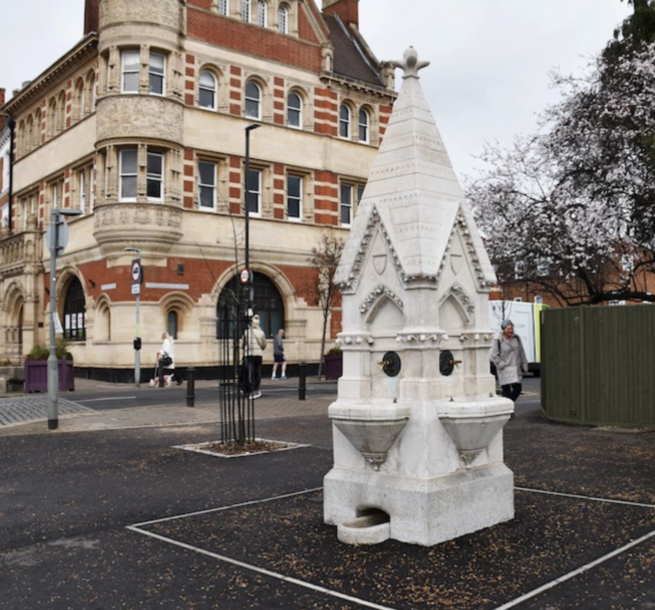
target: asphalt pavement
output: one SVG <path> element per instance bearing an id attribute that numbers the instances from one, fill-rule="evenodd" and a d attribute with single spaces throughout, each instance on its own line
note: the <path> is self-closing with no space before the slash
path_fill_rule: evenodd
<path id="1" fill-rule="evenodd" d="M 220 439 L 220 421 L 215 384 L 200 381 L 194 407 L 186 407 L 186 388 L 151 389 L 76 380 L 76 392 L 61 395 L 59 429 L 48 431 L 46 417 L 0 425 L 0 606 L 1 610 L 52 609 L 96 610 L 149 608 L 180 609 L 409 609 L 502 610 L 511 608 L 557 610 L 571 609 L 655 609 L 655 434 L 649 431 L 559 425 L 544 420 L 539 410 L 539 380 L 526 380 L 524 394 L 517 403 L 517 415 L 504 429 L 506 463 L 515 473 L 515 519 L 428 549 L 390 541 L 372 547 L 339 544 L 335 529 L 322 522 L 322 479 L 332 466 L 332 432 L 326 409 L 336 395 L 335 382 L 308 383 L 308 401 L 298 401 L 296 380 L 263 382 L 263 397 L 255 402 L 257 437 L 288 442 L 288 450 L 225 459 L 181 447 Z M 0 400 L 0 408 L 16 401 L 40 397 L 13 396 Z M 82 411 L 63 413 L 64 400 L 78 406 Z"/>

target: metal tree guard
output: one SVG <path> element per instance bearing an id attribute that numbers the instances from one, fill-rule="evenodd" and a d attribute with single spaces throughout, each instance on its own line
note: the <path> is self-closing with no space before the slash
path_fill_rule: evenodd
<path id="1" fill-rule="evenodd" d="M 219 397 L 221 412 L 221 441 L 225 443 L 234 442 L 241 446 L 248 442 L 255 440 L 255 424 L 254 401 L 249 390 L 252 386 L 250 376 L 253 370 L 244 364 L 246 355 L 242 340 L 245 332 L 251 323 L 243 304 L 245 300 L 229 288 L 225 288 L 219 300 L 217 315 L 217 331 L 219 354 Z"/>

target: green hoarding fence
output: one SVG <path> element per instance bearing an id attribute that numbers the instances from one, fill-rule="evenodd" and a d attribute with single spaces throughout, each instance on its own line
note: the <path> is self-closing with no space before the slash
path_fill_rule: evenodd
<path id="1" fill-rule="evenodd" d="M 627 306 L 607 306 L 548 309 L 542 312 L 542 409 L 547 417 L 555 421 L 596 425 L 612 425 L 628 427 L 655 427 L 655 305 L 631 305 Z"/>

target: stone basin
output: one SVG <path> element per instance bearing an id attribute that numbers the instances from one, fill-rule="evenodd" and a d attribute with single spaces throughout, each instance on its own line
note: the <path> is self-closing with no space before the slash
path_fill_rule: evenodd
<path id="1" fill-rule="evenodd" d="M 468 469 L 479 454 L 488 447 L 491 442 L 502 429 L 514 411 L 514 405 L 510 400 L 499 397 L 489 397 L 491 398 L 471 401 L 452 401 L 439 403 L 438 407 L 439 419 L 451 439 L 456 446 L 462 460 Z"/>
<path id="2" fill-rule="evenodd" d="M 393 445 L 409 419 L 409 408 L 398 403 L 376 402 L 341 403 L 338 401 L 330 406 L 328 413 L 335 426 L 376 470 L 386 461 L 388 451 Z"/>

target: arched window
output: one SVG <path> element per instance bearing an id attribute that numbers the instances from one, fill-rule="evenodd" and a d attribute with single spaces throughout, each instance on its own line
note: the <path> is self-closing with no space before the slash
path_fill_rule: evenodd
<path id="1" fill-rule="evenodd" d="M 94 336 L 97 341 L 107 341 L 111 340 L 111 312 L 108 302 L 102 301 L 96 310 L 94 324 Z"/>
<path id="2" fill-rule="evenodd" d="M 25 137 L 25 150 L 26 152 L 33 148 L 34 136 L 34 125 L 32 116 L 31 115 L 28 117 Z"/>
<path id="3" fill-rule="evenodd" d="M 254 313 L 260 315 L 260 324 L 267 337 L 272 337 L 280 328 L 284 328 L 285 315 L 283 298 L 271 280 L 261 273 L 253 273 Z M 245 291 L 242 292 L 236 276 L 226 284 L 221 293 L 217 305 L 217 318 L 218 322 L 217 333 L 218 338 L 227 338 L 226 332 L 228 328 L 235 329 L 231 324 L 236 323 L 239 311 L 245 311 Z"/>
<path id="4" fill-rule="evenodd" d="M 268 18 L 268 8 L 267 3 L 263 0 L 258 0 L 257 9 L 257 24 L 261 27 L 266 27 Z"/>
<path id="5" fill-rule="evenodd" d="M 46 119 L 47 136 L 50 137 L 54 136 L 56 132 L 56 126 L 57 104 L 56 100 L 53 96 L 49 102 L 47 110 L 47 121 Z"/>
<path id="6" fill-rule="evenodd" d="M 83 115 L 95 111 L 97 87 L 96 75 L 94 71 L 90 71 L 87 75 L 85 83 L 85 94 Z"/>
<path id="7" fill-rule="evenodd" d="M 59 95 L 56 108 L 56 119 L 55 124 L 56 132 L 60 132 L 64 130 L 65 126 L 66 97 L 65 92 L 62 91 Z"/>
<path id="8" fill-rule="evenodd" d="M 25 121 L 21 120 L 18 124 L 17 128 L 16 137 L 16 148 L 19 154 L 25 153 L 28 149 L 26 141 L 26 132 Z"/>
<path id="9" fill-rule="evenodd" d="M 71 281 L 68 287 L 64 303 L 64 322 L 63 326 L 65 339 L 72 341 L 84 341 L 86 338 L 86 327 L 85 300 L 82 286 L 78 278 L 74 277 Z"/>
<path id="10" fill-rule="evenodd" d="M 339 133 L 340 137 L 349 139 L 351 134 L 351 112 L 349 107 L 345 104 L 341 104 L 339 112 Z"/>
<path id="11" fill-rule="evenodd" d="M 200 73 L 199 84 L 199 107 L 215 110 L 216 109 L 217 89 L 217 82 L 216 78 L 212 72 L 205 70 Z"/>
<path id="12" fill-rule="evenodd" d="M 73 111 L 76 118 L 79 119 L 83 118 L 85 113 L 85 86 L 84 81 L 81 77 L 76 83 L 75 92 L 75 105 Z"/>
<path id="13" fill-rule="evenodd" d="M 359 114 L 359 141 L 363 143 L 369 143 L 369 115 L 366 109 L 360 109 Z"/>
<path id="14" fill-rule="evenodd" d="M 296 92 L 289 92 L 287 99 L 287 117 L 288 125 L 292 127 L 301 128 L 302 126 L 302 99 Z"/>
<path id="15" fill-rule="evenodd" d="M 246 84 L 245 93 L 245 113 L 248 118 L 261 119 L 261 91 L 258 85 L 255 82 L 251 81 Z"/>
<path id="16" fill-rule="evenodd" d="M 288 34 L 288 27 L 289 11 L 287 6 L 281 5 L 278 9 L 278 31 L 283 34 Z"/>
<path id="17" fill-rule="evenodd" d="M 30 145 L 34 148 L 38 147 L 41 143 L 42 117 L 41 109 L 40 108 L 36 110 L 35 115 L 33 135 L 33 139 Z"/>
<path id="18" fill-rule="evenodd" d="M 167 331 L 170 336 L 175 340 L 177 340 L 178 332 L 178 314 L 176 310 L 170 310 L 167 315 Z"/>
<path id="19" fill-rule="evenodd" d="M 251 20 L 251 6 L 250 4 L 251 0 L 241 0 L 241 15 L 242 21 L 249 23 Z"/>

